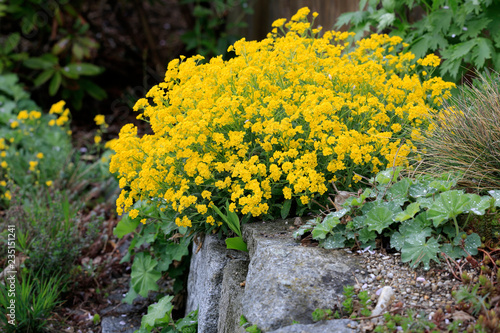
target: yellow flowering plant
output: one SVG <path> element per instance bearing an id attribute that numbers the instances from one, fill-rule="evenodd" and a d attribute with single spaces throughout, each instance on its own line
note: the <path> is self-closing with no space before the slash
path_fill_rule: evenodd
<path id="1" fill-rule="evenodd" d="M 26 110 L 17 110 L 15 105 L 7 103 L 7 112 L 2 113 L 0 120 L 0 207 L 6 207 L 12 198 L 11 188 L 16 187 L 20 195 L 26 194 L 38 185 L 42 187 L 51 187 L 54 179 L 58 177 L 72 149 L 70 132 L 69 127 L 70 113 L 63 100 L 53 105 L 47 115 L 36 109 Z"/>
<path id="2" fill-rule="evenodd" d="M 409 155 L 418 155 L 416 143 L 429 128 L 428 115 L 436 113 L 441 99 L 448 97 L 454 84 L 428 74 L 439 62 L 439 58 L 432 54 L 420 60 L 407 50 L 401 38 L 375 34 L 352 44 L 350 33 L 330 31 L 323 33 L 307 20 L 309 9 L 303 7 L 290 20 L 280 19 L 274 22 L 272 31 L 263 41 L 238 41 L 228 49 L 236 55 L 226 62 L 219 56 L 205 63 L 202 56 L 177 59 L 170 62 L 163 82 L 154 87 L 134 105 L 134 110 L 140 112 L 138 118 L 151 124 L 152 134 L 139 136 L 135 125 L 125 124 L 113 148 L 117 153 L 111 158 L 110 171 L 117 174 L 122 191 L 117 201 L 117 213 L 129 212 L 130 217 L 143 220 L 146 216 L 135 203 L 148 202 L 159 210 L 175 212 L 175 225 L 184 230 L 211 232 L 220 227 L 228 232 L 211 206 L 223 207 L 229 201 L 228 209 L 247 221 L 252 218 L 299 215 L 316 204 L 325 203 L 333 182 L 339 190 L 358 189 L 360 176 L 369 177 L 390 166 L 409 166 Z"/>

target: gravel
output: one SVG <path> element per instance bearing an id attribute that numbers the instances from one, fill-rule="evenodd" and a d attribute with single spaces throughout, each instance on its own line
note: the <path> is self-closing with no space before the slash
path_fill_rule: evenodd
<path id="1" fill-rule="evenodd" d="M 401 263 L 400 253 L 386 254 L 375 251 L 368 251 L 360 254 L 365 264 L 364 269 L 356 271 L 357 282 L 354 286 L 356 293 L 366 290 L 371 298 L 372 302 L 369 308 L 373 310 L 378 301 L 380 292 L 384 286 L 391 286 L 394 291 L 394 299 L 388 307 L 389 312 L 399 308 L 416 310 L 419 314 L 423 313 L 430 320 L 439 308 L 446 312 L 446 308 L 453 308 L 457 303 L 452 296 L 452 292 L 459 289 L 463 284 L 454 277 L 446 263 L 431 263 L 431 267 L 428 271 L 421 268 L 412 269 L 407 263 Z M 361 332 L 371 331 L 375 326 L 383 323 L 383 318 L 379 317 L 369 320 L 361 321 Z M 463 270 L 473 277 L 471 281 L 476 282 L 478 278 L 475 270 Z"/>

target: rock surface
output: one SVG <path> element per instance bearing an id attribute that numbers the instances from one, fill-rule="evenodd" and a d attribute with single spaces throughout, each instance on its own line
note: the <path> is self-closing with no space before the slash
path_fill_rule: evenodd
<path id="1" fill-rule="evenodd" d="M 198 308 L 198 332 L 209 333 L 218 333 L 217 329 L 219 317 L 219 302 L 222 291 L 221 287 L 223 278 L 223 272 L 226 265 L 231 259 L 247 259 L 246 253 L 226 249 L 224 241 L 220 240 L 215 236 L 205 236 L 201 250 L 196 254 L 197 245 L 193 243 L 193 254 L 190 265 L 190 271 L 188 279 L 188 296 L 186 308 L 186 314 Z"/>
<path id="2" fill-rule="evenodd" d="M 314 324 L 305 325 L 303 324 L 299 324 L 291 325 L 268 333 L 333 333 L 331 332 L 340 333 L 351 333 L 356 332 L 357 323 L 347 319 L 341 319 L 337 320 L 320 321 Z"/>
<path id="3" fill-rule="evenodd" d="M 224 269 L 223 276 L 221 297 L 219 305 L 219 310 L 218 333 L 231 333 L 246 332 L 239 324 L 241 314 L 241 307 L 243 303 L 244 291 L 244 284 L 248 269 L 249 260 L 233 260 L 228 262 Z"/>
<path id="4" fill-rule="evenodd" d="M 245 331 L 239 326 L 239 318 L 244 315 L 250 324 L 256 325 L 264 332 L 320 332 L 354 332 L 347 324 L 355 328 L 356 323 L 348 320 L 313 323 L 312 312 L 318 308 L 333 308 L 341 298 L 344 285 L 355 284 L 354 271 L 360 269 L 357 257 L 344 251 L 335 251 L 312 247 L 303 247 L 292 238 L 290 227 L 292 221 L 277 221 L 275 222 L 247 224 L 243 228 L 244 237 L 249 247 L 249 258 L 243 253 L 225 249 L 225 244 L 214 236 L 207 236 L 200 251 L 193 255 L 188 282 L 188 302 L 186 313 L 199 307 L 199 319 L 198 333 L 237 333 Z M 300 322 L 300 325 L 291 325 L 294 320 Z"/>
<path id="5" fill-rule="evenodd" d="M 343 286 L 355 284 L 354 271 L 359 268 L 359 263 L 353 255 L 341 250 L 336 251 L 315 247 L 303 247 L 292 238 L 287 221 L 260 224 L 247 224 L 244 229 L 244 236 L 248 243 L 251 258 L 247 276 L 242 310 L 243 314 L 250 323 L 255 324 L 265 332 L 278 329 L 285 326 L 291 325 L 294 320 L 304 324 L 313 324 L 311 313 L 318 308 L 332 308 L 342 298 Z"/>

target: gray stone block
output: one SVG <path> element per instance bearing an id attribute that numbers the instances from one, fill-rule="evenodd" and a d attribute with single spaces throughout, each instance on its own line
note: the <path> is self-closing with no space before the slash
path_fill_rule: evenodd
<path id="1" fill-rule="evenodd" d="M 222 290 L 219 308 L 218 333 L 232 333 L 245 332 L 245 330 L 239 326 L 240 317 L 242 314 L 242 306 L 244 291 L 244 286 L 241 285 L 245 280 L 247 275 L 249 260 L 233 260 L 228 262 L 223 273 Z"/>
<path id="2" fill-rule="evenodd" d="M 211 235 L 204 238 L 203 245 L 200 251 L 196 253 L 196 244 L 193 245 L 193 254 L 190 265 L 190 271 L 188 279 L 188 296 L 186 308 L 186 314 L 198 308 L 198 332 L 203 333 L 217 333 L 217 329 L 219 313 L 219 302 L 221 294 L 221 288 L 223 277 L 223 271 L 228 261 L 234 258 L 247 259 L 246 253 L 226 249 L 224 241 L 218 239 L 216 236 Z"/>
<path id="3" fill-rule="evenodd" d="M 359 325 L 355 322 L 347 319 L 341 319 L 337 320 L 320 321 L 314 324 L 305 325 L 303 324 L 297 324 L 284 327 L 273 331 L 268 333 L 334 333 L 351 333 L 356 332 L 355 328 Z M 350 327 L 346 326 L 350 324 Z"/>
<path id="4" fill-rule="evenodd" d="M 243 307 L 243 313 L 249 322 L 256 325 L 264 332 L 275 330 L 292 324 L 293 319 L 303 324 L 313 324 L 312 313 L 316 308 L 333 308 L 342 296 L 343 286 L 355 284 L 353 272 L 359 268 L 359 263 L 355 257 L 342 250 L 327 250 L 316 247 L 303 247 L 293 240 L 289 228 L 291 223 L 285 221 L 249 224 L 244 227 L 244 236 L 248 244 L 251 259 L 246 280 Z"/>

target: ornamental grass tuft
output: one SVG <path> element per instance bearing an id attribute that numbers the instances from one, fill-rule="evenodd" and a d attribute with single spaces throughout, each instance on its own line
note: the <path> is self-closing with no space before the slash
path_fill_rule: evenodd
<path id="1" fill-rule="evenodd" d="M 206 63 L 202 56 L 177 59 L 170 62 L 163 82 L 154 87 L 135 104 L 134 110 L 140 112 L 138 117 L 150 123 L 153 134 L 139 137 L 135 125 L 124 125 L 113 148 L 116 152 L 111 161 L 110 170 L 117 173 L 122 191 L 117 201 L 117 213 L 129 212 L 131 218 L 141 218 L 142 212 L 133 204 L 141 200 L 153 203 L 161 209 L 177 211 L 176 224 L 180 227 L 192 227 L 197 231 L 211 232 L 220 224 L 211 206 L 223 207 L 228 200 L 230 210 L 243 217 L 278 217 L 283 205 L 292 202 L 296 214 L 310 207 L 313 200 L 324 203 L 334 181 L 338 189 L 358 189 L 361 175 L 368 177 L 391 165 L 408 165 L 409 156 L 417 153 L 415 141 L 429 130 L 428 115 L 436 113 L 442 97 L 447 97 L 453 84 L 427 74 L 440 64 L 439 57 L 432 55 L 417 60 L 400 38 L 376 34 L 352 44 L 352 33 L 330 31 L 322 33 L 307 18 L 309 10 L 303 7 L 290 20 L 280 19 L 274 22 L 272 32 L 262 41 L 239 41 L 229 48 L 236 56 L 226 61 L 217 56 Z"/>
<path id="2" fill-rule="evenodd" d="M 463 176 L 461 183 L 469 187 L 479 189 L 500 189 L 500 78 L 498 74 L 480 75 L 474 84 L 467 84 L 460 86 L 458 94 L 446 101 L 444 111 L 433 118 L 435 130 L 431 134 L 422 144 L 426 149 L 424 165 L 432 170 L 460 172 Z"/>

